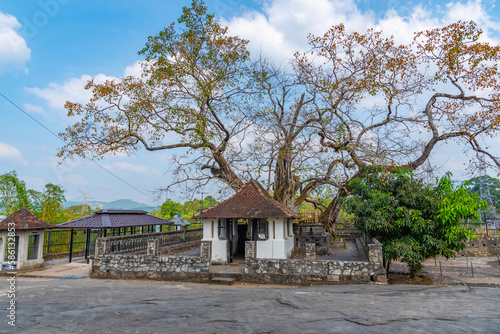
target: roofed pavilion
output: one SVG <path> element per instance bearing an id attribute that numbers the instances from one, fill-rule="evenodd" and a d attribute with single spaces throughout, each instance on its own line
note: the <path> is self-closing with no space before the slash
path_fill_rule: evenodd
<path id="1" fill-rule="evenodd" d="M 100 236 L 115 235 L 157 232 L 161 231 L 161 226 L 168 225 L 173 225 L 172 221 L 150 215 L 145 210 L 123 210 L 103 209 L 95 212 L 91 215 L 66 222 L 57 225 L 58 228 L 70 228 L 73 233 L 73 229 L 87 230 L 86 237 L 85 258 L 89 257 L 91 246 L 95 245 L 95 240 L 91 242 L 90 234 L 92 230 L 97 231 Z M 69 262 L 72 262 L 73 238 L 70 239 L 70 253 Z"/>
<path id="2" fill-rule="evenodd" d="M 193 218 L 201 219 L 203 224 L 203 241 L 211 241 L 211 262 L 227 263 L 232 262 L 234 257 L 245 255 L 245 241 L 255 241 L 255 258 L 274 258 L 281 259 L 290 257 L 294 247 L 294 238 L 292 224 L 292 220 L 300 218 L 300 215 L 273 199 L 257 180 L 250 180 L 230 198 L 216 205 L 197 214 Z"/>

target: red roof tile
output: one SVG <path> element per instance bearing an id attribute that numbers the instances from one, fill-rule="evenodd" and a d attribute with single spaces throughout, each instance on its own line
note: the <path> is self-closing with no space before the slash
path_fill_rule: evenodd
<path id="1" fill-rule="evenodd" d="M 251 218 L 300 218 L 299 214 L 290 209 L 273 199 L 257 180 L 251 180 L 246 184 L 234 195 L 228 199 L 218 204 L 195 215 L 193 218 L 240 218 L 244 219 Z"/>
<path id="2" fill-rule="evenodd" d="M 15 212 L 0 222 L 0 230 L 9 230 L 9 224 L 14 223 L 15 230 L 24 230 L 47 229 L 54 228 L 55 226 L 51 224 L 45 222 L 40 219 L 24 207 L 21 208 L 21 209 Z"/>
<path id="3" fill-rule="evenodd" d="M 104 209 L 95 212 L 91 215 L 56 225 L 60 228 L 95 229 L 110 228 L 116 228 L 138 226 L 165 225 L 172 225 L 171 221 L 150 215 L 146 211 L 140 210 L 108 210 Z"/>

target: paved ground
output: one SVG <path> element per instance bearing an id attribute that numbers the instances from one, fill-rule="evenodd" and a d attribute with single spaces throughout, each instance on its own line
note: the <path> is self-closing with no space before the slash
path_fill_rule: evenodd
<path id="1" fill-rule="evenodd" d="M 277 287 L 248 285 L 222 286 L 152 282 L 97 280 L 91 279 L 50 281 L 37 279 L 25 279 L 17 282 L 16 292 L 17 302 L 15 330 L 7 324 L 7 285 L 4 280 L 0 287 L 0 332 L 39 333 L 376 333 L 500 333 L 500 287 L 467 286 L 356 285 L 301 287 Z"/>
<path id="2" fill-rule="evenodd" d="M 33 270 L 18 274 L 18 278 L 29 278 L 33 277 L 37 278 L 58 279 L 65 277 L 74 276 L 89 276 L 91 269 L 91 264 L 87 264 L 83 258 L 76 258 L 72 263 L 68 263 L 68 259 L 61 259 L 49 261 L 45 261 L 44 267 L 39 269 Z"/>

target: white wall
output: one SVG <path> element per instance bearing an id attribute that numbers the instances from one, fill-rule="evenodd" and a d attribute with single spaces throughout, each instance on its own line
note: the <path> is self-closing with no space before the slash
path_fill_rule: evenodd
<path id="1" fill-rule="evenodd" d="M 287 219 L 268 218 L 268 224 L 269 238 L 266 240 L 258 240 L 256 243 L 256 258 L 266 258 L 287 259 L 291 254 L 294 247 L 294 235 L 286 236 L 286 227 Z M 212 241 L 212 262 L 227 263 L 227 240 L 218 238 L 218 219 L 202 219 L 203 227 L 203 241 Z M 239 237 L 246 237 L 237 235 L 237 224 L 233 223 L 233 252 L 236 252 Z M 273 221 L 274 223 L 274 230 L 273 227 Z"/>
<path id="2" fill-rule="evenodd" d="M 202 220 L 203 226 L 203 236 L 202 241 L 212 241 L 212 254 L 211 261 L 214 262 L 227 263 L 227 240 L 219 239 L 218 234 L 218 220 L 204 219 Z"/>
<path id="3" fill-rule="evenodd" d="M 256 258 L 267 258 L 284 259 L 288 258 L 291 254 L 293 250 L 294 246 L 294 235 L 286 236 L 286 219 L 268 218 L 269 228 L 269 238 L 266 240 L 258 240 L 256 243 Z M 273 221 L 274 223 L 274 230 L 273 227 Z"/>
<path id="4" fill-rule="evenodd" d="M 19 246 L 17 266 L 17 270 L 36 268 L 42 266 L 44 262 L 43 255 L 44 230 L 20 230 L 16 231 L 16 235 L 19 235 Z M 27 260 L 27 250 L 29 239 L 30 234 L 39 234 L 38 254 L 37 259 Z M 0 235 L 2 246 L 1 244 L 0 251 L 1 251 L 0 256 L 1 263 L 8 262 L 8 258 L 5 258 L 6 243 L 8 234 L 8 231 L 2 231 Z"/>

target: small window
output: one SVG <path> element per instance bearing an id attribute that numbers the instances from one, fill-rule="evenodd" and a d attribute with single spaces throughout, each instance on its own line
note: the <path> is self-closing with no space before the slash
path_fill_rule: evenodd
<path id="1" fill-rule="evenodd" d="M 218 235 L 219 239 L 226 239 L 226 234 L 227 236 L 226 229 L 226 220 L 224 219 L 219 219 L 218 222 Z"/>
<path id="2" fill-rule="evenodd" d="M 253 222 L 253 232 L 254 232 L 253 236 L 253 240 L 267 240 L 269 236 L 269 233 L 268 228 L 269 224 L 267 220 L 263 219 L 254 219 Z"/>
<path id="3" fill-rule="evenodd" d="M 31 234 L 30 236 L 29 234 L 28 245 L 28 250 L 27 259 L 30 260 L 38 259 L 39 241 L 39 234 Z"/>
<path id="4" fill-rule="evenodd" d="M 292 236 L 293 234 L 293 228 L 292 221 L 293 220 L 289 219 L 287 221 L 287 236 Z"/>

